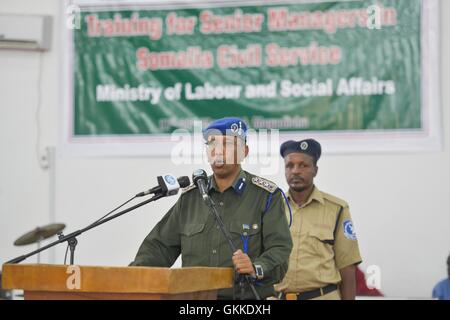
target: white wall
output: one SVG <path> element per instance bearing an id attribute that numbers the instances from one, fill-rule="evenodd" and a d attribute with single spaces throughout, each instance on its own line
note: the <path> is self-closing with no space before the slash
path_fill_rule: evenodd
<path id="1" fill-rule="evenodd" d="M 18 236 L 38 226 L 53 222 L 67 223 L 66 231 L 73 231 L 93 221 L 135 193 L 154 185 L 156 175 L 169 171 L 179 175 L 189 175 L 197 166 L 171 166 L 168 158 L 77 158 L 63 157 L 56 148 L 55 179 L 55 197 L 53 202 L 50 190 L 52 180 L 50 171 L 41 169 L 37 159 L 37 123 L 38 89 L 41 93 L 41 108 L 38 114 L 40 126 L 40 153 L 47 146 L 57 146 L 58 140 L 61 83 L 59 73 L 61 60 L 60 35 L 60 5 L 58 0 L 1 0 L 0 13 L 50 14 L 55 18 L 52 50 L 44 53 L 0 50 L 0 263 L 31 250 L 34 246 L 14 247 L 12 243 Z M 364 260 L 363 267 L 374 264 L 380 265 L 382 274 L 382 291 L 393 297 L 428 297 L 435 282 L 446 276 L 445 261 L 450 251 L 450 132 L 450 113 L 447 108 L 450 103 L 450 63 L 447 59 L 450 55 L 450 21 L 444 17 L 450 16 L 450 1 L 441 1 L 441 70 L 443 141 L 443 152 L 426 153 L 325 155 L 319 162 L 320 169 L 317 183 L 320 188 L 343 198 L 350 203 Z M 94 265 L 125 265 L 130 262 L 143 238 L 177 198 L 167 198 L 131 213 L 79 237 L 76 259 L 77 264 Z M 42 257 L 43 262 L 62 263 L 65 247 L 61 245 L 53 256 L 45 253 Z M 281 163 L 279 173 L 269 178 L 286 188 Z M 39 81 L 39 61 L 42 57 L 42 81 Z M 36 258 L 31 258 L 26 262 L 34 262 Z M 256 168 L 246 167 L 251 171 Z"/>

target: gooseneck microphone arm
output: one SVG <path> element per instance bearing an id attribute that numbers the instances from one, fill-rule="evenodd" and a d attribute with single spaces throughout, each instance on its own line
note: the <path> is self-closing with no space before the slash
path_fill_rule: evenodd
<path id="1" fill-rule="evenodd" d="M 216 221 L 221 231 L 224 235 L 229 245 L 229 246 L 233 253 L 237 251 L 238 250 L 234 243 L 230 234 L 226 228 L 222 219 L 219 213 L 218 212 L 214 202 L 209 196 L 205 200 L 206 205 L 208 206 Z"/>
<path id="2" fill-rule="evenodd" d="M 223 221 L 218 212 L 214 202 L 213 201 L 210 197 L 206 197 L 205 199 L 204 197 L 205 202 L 209 208 L 215 219 L 221 231 L 225 237 L 229 245 L 229 246 L 233 253 L 236 252 L 237 248 L 234 244 L 233 242 L 230 234 L 226 228 Z M 252 280 L 248 274 L 243 274 L 244 277 L 254 295 L 256 300 L 261 300 L 261 299 L 258 293 L 255 288 Z M 242 282 L 241 284 L 241 289 L 242 287 Z M 241 293 L 241 297 L 242 299 L 242 295 Z"/>
<path id="3" fill-rule="evenodd" d="M 217 209 L 213 200 L 209 196 L 206 192 L 206 186 L 205 182 L 207 178 L 207 173 L 203 170 L 199 169 L 194 172 L 193 177 L 194 184 L 198 186 L 203 199 L 205 203 L 210 210 L 210 212 L 213 216 L 225 238 L 227 241 L 232 252 L 233 253 L 237 251 L 237 248 L 233 242 L 231 235 L 228 231 Z M 239 276 L 243 276 L 248 284 L 256 300 L 261 300 L 260 296 L 256 290 L 250 275 L 246 274 L 242 274 Z M 244 282 L 240 281 L 241 290 L 243 290 L 243 283 Z M 241 298 L 242 300 L 242 293 Z"/>

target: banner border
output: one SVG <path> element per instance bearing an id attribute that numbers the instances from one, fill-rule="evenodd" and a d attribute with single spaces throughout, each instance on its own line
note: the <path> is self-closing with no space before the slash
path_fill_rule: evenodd
<path id="1" fill-rule="evenodd" d="M 318 131 L 301 131 L 285 133 L 280 133 L 280 144 L 284 141 L 292 139 L 297 140 L 306 137 L 312 137 L 318 139 L 323 145 L 324 153 L 361 153 L 384 152 L 418 152 L 441 151 L 443 146 L 442 139 L 442 134 L 440 74 L 440 52 L 439 1 L 421 0 L 421 81 L 421 113 L 422 129 L 373 130 L 335 131 L 322 132 Z M 59 140 L 63 155 L 76 156 L 169 156 L 174 145 L 170 134 L 154 135 L 121 135 L 91 136 L 81 137 L 73 135 L 73 49 L 73 32 L 66 25 L 66 20 L 61 18 L 63 25 L 61 35 L 61 45 L 63 53 L 63 68 L 61 68 L 62 87 L 60 100 L 62 105 Z M 219 0 L 206 3 L 202 1 L 192 1 L 184 3 L 170 1 L 166 2 L 156 1 L 145 5 L 141 3 L 121 2 L 117 5 L 124 8 L 135 6 L 144 7 L 173 8 L 173 6 L 190 7 L 197 7 L 203 3 L 206 7 L 223 6 L 249 6 L 257 4 L 300 3 L 310 3 L 314 1 L 264 1 L 245 0 L 240 2 Z M 64 0 L 61 6 L 62 16 L 66 17 L 66 6 L 84 2 L 83 7 L 98 8 L 94 1 L 75 1 Z M 110 9 L 114 2 L 100 7 Z M 316 2 L 336 2 L 334 1 L 315 1 Z M 204 151 L 198 150 L 199 155 Z M 92 5 L 85 5 L 92 2 Z"/>

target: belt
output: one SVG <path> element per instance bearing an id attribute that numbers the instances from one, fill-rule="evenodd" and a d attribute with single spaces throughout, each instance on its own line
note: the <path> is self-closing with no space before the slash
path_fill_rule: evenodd
<path id="1" fill-rule="evenodd" d="M 324 295 L 334 291 L 338 289 L 338 286 L 335 284 L 331 284 L 321 288 L 299 293 L 287 293 L 282 296 L 284 296 L 283 298 L 287 300 L 308 300 L 316 298 Z"/>

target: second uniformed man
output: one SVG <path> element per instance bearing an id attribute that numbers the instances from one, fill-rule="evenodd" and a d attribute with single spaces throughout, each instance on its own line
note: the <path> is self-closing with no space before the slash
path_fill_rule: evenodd
<path id="1" fill-rule="evenodd" d="M 233 267 L 238 274 L 249 275 L 257 281 L 255 287 L 262 299 L 275 294 L 273 285 L 281 280 L 287 269 L 287 264 L 292 247 L 292 241 L 284 211 L 283 200 L 278 187 L 273 183 L 242 170 L 240 164 L 248 153 L 246 138 L 247 125 L 240 118 L 225 118 L 212 122 L 204 132 L 208 157 L 213 173 L 209 178 L 208 193 L 217 206 L 219 213 L 232 237 L 234 244 L 239 249 L 232 253 L 229 245 L 216 223 L 195 186 L 187 188 L 175 204 L 144 240 L 132 265 L 170 267 L 181 253 L 183 267 L 197 266 L 220 267 Z M 242 298 L 237 282 L 235 288 L 220 290 L 217 298 L 228 299 L 236 298 L 255 299 L 252 291 L 247 287 Z"/>
<path id="2" fill-rule="evenodd" d="M 335 300 L 342 299 L 354 299 L 356 290 L 355 281 L 355 266 L 361 262 L 359 248 L 349 210 L 348 204 L 343 200 L 321 191 L 315 186 L 313 181 L 318 171 L 317 162 L 321 154 L 321 145 L 312 138 L 300 141 L 287 141 L 280 146 L 280 154 L 284 158 L 286 179 L 289 186 L 288 200 L 292 213 L 292 224 L 290 228 L 294 245 L 289 262 L 289 269 L 282 283 L 276 285 L 276 289 L 288 299 L 306 300 L 313 299 Z M 290 216 L 289 207 L 286 207 L 286 213 Z"/>

